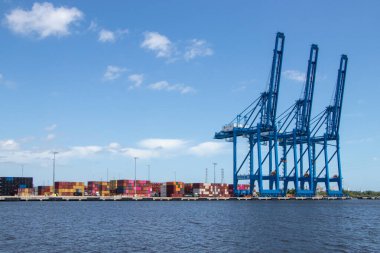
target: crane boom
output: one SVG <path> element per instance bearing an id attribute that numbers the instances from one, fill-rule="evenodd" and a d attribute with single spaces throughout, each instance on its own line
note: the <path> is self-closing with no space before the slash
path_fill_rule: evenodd
<path id="1" fill-rule="evenodd" d="M 318 56 L 318 52 L 319 50 L 317 45 L 313 44 L 312 45 L 310 50 L 310 54 L 308 64 L 306 80 L 304 90 L 304 94 L 303 99 L 298 101 L 299 106 L 297 108 L 297 121 L 296 126 L 298 131 L 305 133 L 309 130 L 312 106 L 314 90 L 316 73 Z"/>
<path id="2" fill-rule="evenodd" d="M 327 126 L 328 136 L 334 136 L 338 135 L 339 132 L 341 113 L 343 101 L 344 88 L 345 86 L 346 72 L 348 59 L 347 55 L 342 55 L 340 61 L 340 66 L 338 72 L 337 82 L 336 87 L 334 98 L 334 104 L 328 107 L 327 109 L 328 113 Z"/>
<path id="3" fill-rule="evenodd" d="M 278 98 L 280 82 L 282 64 L 284 45 L 285 37 L 283 33 L 278 32 L 276 37 L 275 46 L 273 54 L 272 66 L 271 71 L 269 87 L 268 91 L 262 94 L 263 98 L 263 109 L 261 119 L 261 124 L 264 126 L 271 127 L 275 126 L 275 122 L 277 109 Z"/>

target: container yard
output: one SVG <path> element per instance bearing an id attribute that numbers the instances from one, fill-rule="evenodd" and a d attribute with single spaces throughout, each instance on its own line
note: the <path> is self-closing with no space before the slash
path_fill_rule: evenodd
<path id="1" fill-rule="evenodd" d="M 312 199 L 316 200 L 327 199 L 341 199 L 341 198 L 318 195 L 309 197 L 296 196 L 292 194 L 287 194 L 287 196 L 271 197 L 258 195 L 255 191 L 253 195 L 235 195 L 233 184 L 209 183 L 187 183 L 175 181 L 165 182 L 151 182 L 147 180 L 133 180 L 129 179 L 105 181 L 88 181 L 86 185 L 84 182 L 55 182 L 55 187 L 51 186 L 40 186 L 33 188 L 33 178 L 11 177 L 4 177 L 0 179 L 2 183 L 1 200 L 9 201 L 14 200 L 39 200 L 43 201 L 54 200 L 68 200 L 73 201 L 78 200 L 82 201 L 91 200 L 185 200 L 268 200 L 276 199 L 281 200 L 301 200 Z M 249 184 L 239 184 L 236 188 L 242 191 L 247 191 L 251 188 Z M 348 199 L 344 195 L 342 199 Z"/>

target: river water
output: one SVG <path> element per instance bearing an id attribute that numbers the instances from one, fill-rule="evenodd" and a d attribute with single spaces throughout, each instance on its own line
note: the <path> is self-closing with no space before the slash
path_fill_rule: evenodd
<path id="1" fill-rule="evenodd" d="M 0 202 L 0 252 L 380 252 L 380 200 L 347 200 L 345 201 L 229 201 L 165 202 L 19 202 Z"/>

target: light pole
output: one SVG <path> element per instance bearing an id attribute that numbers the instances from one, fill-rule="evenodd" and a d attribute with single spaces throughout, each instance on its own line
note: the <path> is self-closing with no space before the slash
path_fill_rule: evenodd
<path id="1" fill-rule="evenodd" d="M 59 154 L 57 153 L 59 152 L 55 151 L 51 153 L 53 153 L 53 193 L 56 193 L 55 184 L 55 164 L 56 154 Z"/>
<path id="2" fill-rule="evenodd" d="M 22 176 L 23 178 L 24 170 L 24 165 L 22 163 L 21 168 L 22 172 Z"/>
<path id="3" fill-rule="evenodd" d="M 216 184 L 215 186 L 216 182 L 216 167 L 217 163 L 215 162 L 213 163 L 214 167 L 214 194 L 215 196 L 216 188 Z"/>
<path id="4" fill-rule="evenodd" d="M 150 181 L 150 164 L 147 165 L 148 169 L 148 181 Z"/>
<path id="5" fill-rule="evenodd" d="M 135 173 L 134 178 L 134 195 L 136 198 L 136 166 L 138 157 L 134 157 L 135 164 L 134 171 L 134 175 Z"/>

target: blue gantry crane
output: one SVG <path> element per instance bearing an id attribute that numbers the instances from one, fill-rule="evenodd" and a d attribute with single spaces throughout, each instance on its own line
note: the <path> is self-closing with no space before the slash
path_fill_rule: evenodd
<path id="1" fill-rule="evenodd" d="M 347 56 L 342 54 L 334 99 L 334 103 L 315 117 L 311 119 L 319 47 L 315 43 L 311 46 L 304 88 L 302 97 L 277 118 L 277 107 L 279 95 L 280 81 L 285 38 L 284 34 L 279 32 L 276 36 L 275 44 L 268 88 L 255 100 L 220 131 L 215 134 L 214 139 L 224 139 L 233 143 L 233 187 L 235 196 L 253 194 L 255 185 L 257 185 L 260 196 L 285 196 L 288 190 L 289 183 L 293 183 L 297 196 L 315 196 L 317 184 L 323 182 L 328 196 L 342 196 L 342 183 L 339 138 L 339 130 L 347 63 Z M 242 159 L 238 159 L 238 143 L 240 139 L 247 141 L 249 147 Z M 338 171 L 334 176 L 330 177 L 331 167 L 335 157 Z M 241 190 L 238 186 L 240 181 L 249 181 L 249 190 Z M 337 183 L 337 189 L 331 190 L 330 183 Z M 330 156 L 329 149 L 335 149 Z M 323 162 L 319 165 L 321 159 L 323 153 Z M 322 125 L 326 125 L 324 133 Z M 282 154 L 279 160 L 279 150 Z"/>
<path id="2" fill-rule="evenodd" d="M 279 125 L 279 145 L 282 149 L 282 156 L 279 166 L 282 165 L 283 171 L 283 184 L 284 184 L 282 193 L 284 196 L 287 192 L 289 182 L 292 182 L 297 196 L 310 196 L 314 195 L 314 185 L 312 160 L 310 128 L 310 124 L 313 100 L 316 73 L 318 57 L 318 46 L 313 44 L 310 49 L 307 71 L 303 93 L 303 97 L 297 101 L 283 113 L 279 117 L 277 120 Z M 288 159 L 288 155 L 292 150 L 293 152 L 292 156 Z M 292 166 L 292 168 L 288 168 L 288 164 Z M 307 183 L 307 190 L 305 187 L 305 183 Z M 293 161 L 291 164 L 290 162 L 293 157 Z M 307 171 L 304 170 L 306 166 Z"/>
<path id="3" fill-rule="evenodd" d="M 261 195 L 272 196 L 278 196 L 281 194 L 280 187 L 280 178 L 278 165 L 277 130 L 276 117 L 280 83 L 281 72 L 285 38 L 284 34 L 279 32 L 276 37 L 269 82 L 268 89 L 264 92 L 252 103 L 244 110 L 229 124 L 224 126 L 223 129 L 215 134 L 215 139 L 226 139 L 233 142 L 233 182 L 235 195 L 252 194 L 256 180 L 257 180 L 259 189 Z M 238 166 L 237 155 L 237 140 L 239 136 L 248 139 L 249 146 L 249 150 L 242 162 Z M 238 190 L 238 182 L 241 180 L 249 180 L 250 187 L 249 192 Z M 249 170 L 249 174 L 241 174 L 242 167 L 248 165 Z M 268 173 L 264 173 L 263 168 L 265 164 L 268 166 Z M 265 151 L 262 147 L 266 145 L 268 146 Z M 253 170 L 256 163 L 257 171 Z M 253 154 L 256 149 L 257 157 Z M 264 189 L 266 185 L 268 189 Z"/>
<path id="4" fill-rule="evenodd" d="M 312 152 L 315 182 L 314 187 L 314 192 L 318 183 L 324 183 L 325 185 L 326 193 L 330 196 L 336 196 L 338 197 L 343 195 L 341 160 L 340 153 L 340 148 L 339 133 L 344 91 L 348 58 L 346 54 L 341 56 L 333 104 L 326 107 L 326 109 L 316 116 L 313 121 L 313 126 L 311 130 L 312 134 L 311 140 L 312 144 Z M 337 187 L 334 191 L 331 188 L 330 183 L 336 183 Z M 331 178 L 330 173 L 334 166 L 336 173 Z M 329 154 L 331 150 L 333 154 Z M 322 163 L 318 161 L 322 159 Z"/>

